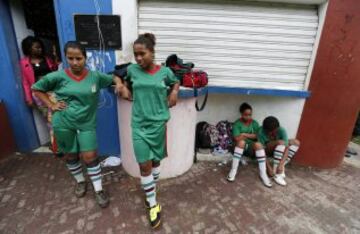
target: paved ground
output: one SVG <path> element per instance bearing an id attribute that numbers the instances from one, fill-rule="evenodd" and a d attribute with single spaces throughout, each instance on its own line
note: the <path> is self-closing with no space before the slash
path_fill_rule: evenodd
<path id="1" fill-rule="evenodd" d="M 255 165 L 249 165 L 240 169 L 236 182 L 229 184 L 225 179 L 228 170 L 228 166 L 218 166 L 213 162 L 200 162 L 192 167 L 191 171 L 178 178 L 161 181 L 159 199 L 163 206 L 164 225 L 157 233 L 187 233 L 191 232 L 208 233 L 360 233 L 360 169 L 347 163 L 334 170 L 314 170 L 307 168 L 291 166 L 287 172 L 289 185 L 285 188 L 276 186 L 271 189 L 266 188 L 259 182 Z M 103 211 L 95 204 L 92 192 L 80 200 L 73 196 L 73 183 L 62 162 L 49 156 L 27 156 L 17 155 L 0 162 L 0 173 L 7 179 L 0 183 L 0 233 L 108 233 L 150 233 L 138 180 L 128 176 L 120 169 L 113 175 L 105 176 L 105 188 L 111 193 L 111 206 Z"/>

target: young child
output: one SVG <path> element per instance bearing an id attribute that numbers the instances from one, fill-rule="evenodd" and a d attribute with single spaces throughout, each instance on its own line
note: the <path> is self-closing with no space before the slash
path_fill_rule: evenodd
<path id="1" fill-rule="evenodd" d="M 233 125 L 233 134 L 235 145 L 235 149 L 231 169 L 227 178 L 228 181 L 233 182 L 237 173 L 239 163 L 241 160 L 242 155 L 253 156 L 255 155 L 254 146 L 254 142 L 255 144 L 257 138 L 256 134 L 258 131 L 260 126 L 256 120 L 252 119 L 252 107 L 247 103 L 242 103 L 239 109 L 241 116 Z"/>
<path id="2" fill-rule="evenodd" d="M 258 133 L 257 136 L 259 143 L 261 143 L 262 150 L 259 151 L 259 155 L 264 155 L 264 157 L 271 155 L 273 155 L 273 165 L 270 164 L 270 161 L 266 160 L 266 164 L 268 171 L 269 175 L 273 176 L 276 183 L 283 186 L 286 186 L 285 175 L 285 165 L 289 163 L 293 158 L 298 150 L 300 145 L 300 141 L 296 139 L 291 139 L 289 140 L 285 129 L 280 126 L 278 119 L 272 116 L 270 116 L 264 119 L 263 124 Z"/>

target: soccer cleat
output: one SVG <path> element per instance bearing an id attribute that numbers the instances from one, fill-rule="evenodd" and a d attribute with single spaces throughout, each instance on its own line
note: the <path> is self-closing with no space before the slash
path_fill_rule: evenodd
<path id="1" fill-rule="evenodd" d="M 108 194 L 104 191 L 102 190 L 98 192 L 95 192 L 95 197 L 98 204 L 101 208 L 106 208 L 109 204 L 110 200 Z"/>
<path id="2" fill-rule="evenodd" d="M 76 197 L 80 198 L 85 196 L 85 195 L 87 191 L 87 184 L 84 180 L 84 182 L 77 183 L 75 187 L 75 193 Z"/>
<path id="3" fill-rule="evenodd" d="M 149 219 L 151 227 L 154 229 L 158 228 L 161 224 L 161 208 L 160 204 L 158 204 L 151 208 L 150 207 L 149 214 Z"/>
<path id="4" fill-rule="evenodd" d="M 146 199 L 145 197 L 144 202 L 145 206 L 148 210 L 149 209 L 151 208 L 149 203 Z"/>

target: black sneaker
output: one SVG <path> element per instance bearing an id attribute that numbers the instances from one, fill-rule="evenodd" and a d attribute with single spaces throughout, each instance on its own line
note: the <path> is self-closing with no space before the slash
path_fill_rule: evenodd
<path id="1" fill-rule="evenodd" d="M 95 193 L 95 197 L 98 204 L 101 208 L 106 208 L 109 204 L 110 200 L 108 195 L 103 189 L 102 191 L 96 192 Z"/>
<path id="2" fill-rule="evenodd" d="M 75 193 L 76 197 L 80 198 L 85 196 L 85 195 L 87 191 L 87 184 L 84 180 L 84 182 L 77 183 L 75 187 Z"/>
<path id="3" fill-rule="evenodd" d="M 150 224 L 153 229 L 160 227 L 161 223 L 161 208 L 160 204 L 158 204 L 153 207 L 150 208 L 149 213 L 149 218 Z"/>

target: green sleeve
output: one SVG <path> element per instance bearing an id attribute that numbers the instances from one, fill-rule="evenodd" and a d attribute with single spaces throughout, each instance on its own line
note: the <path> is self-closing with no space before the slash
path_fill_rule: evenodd
<path id="1" fill-rule="evenodd" d="M 268 143 L 268 138 L 265 134 L 262 128 L 260 127 L 257 135 L 258 140 L 265 148 L 266 146 L 267 141 Z"/>
<path id="2" fill-rule="evenodd" d="M 113 83 L 113 75 L 109 74 L 107 74 L 100 72 L 96 72 L 96 76 L 98 77 L 99 83 L 99 87 L 100 89 L 105 88 L 109 86 Z"/>
<path id="3" fill-rule="evenodd" d="M 288 146 L 288 138 L 286 130 L 282 127 L 281 126 L 279 130 L 279 134 L 280 140 L 283 140 L 284 141 L 286 146 Z"/>
<path id="4" fill-rule="evenodd" d="M 258 132 L 260 128 L 260 127 L 257 121 L 255 119 L 253 123 L 254 124 L 253 127 L 254 133 L 258 133 Z"/>
<path id="5" fill-rule="evenodd" d="M 179 83 L 179 81 L 172 71 L 171 70 L 170 68 L 166 68 L 167 70 L 167 76 L 165 80 L 165 84 L 168 86 L 171 86 L 177 83 Z"/>
<path id="6" fill-rule="evenodd" d="M 40 91 L 44 92 L 55 91 L 55 90 L 61 78 L 61 74 L 60 76 L 59 72 L 53 72 L 46 75 L 39 80 L 34 84 L 33 84 L 31 88 L 34 90 Z"/>
<path id="7" fill-rule="evenodd" d="M 233 125 L 233 127 L 232 131 L 233 137 L 237 137 L 238 136 L 242 133 L 241 130 L 241 125 L 237 122 L 236 121 Z"/>

